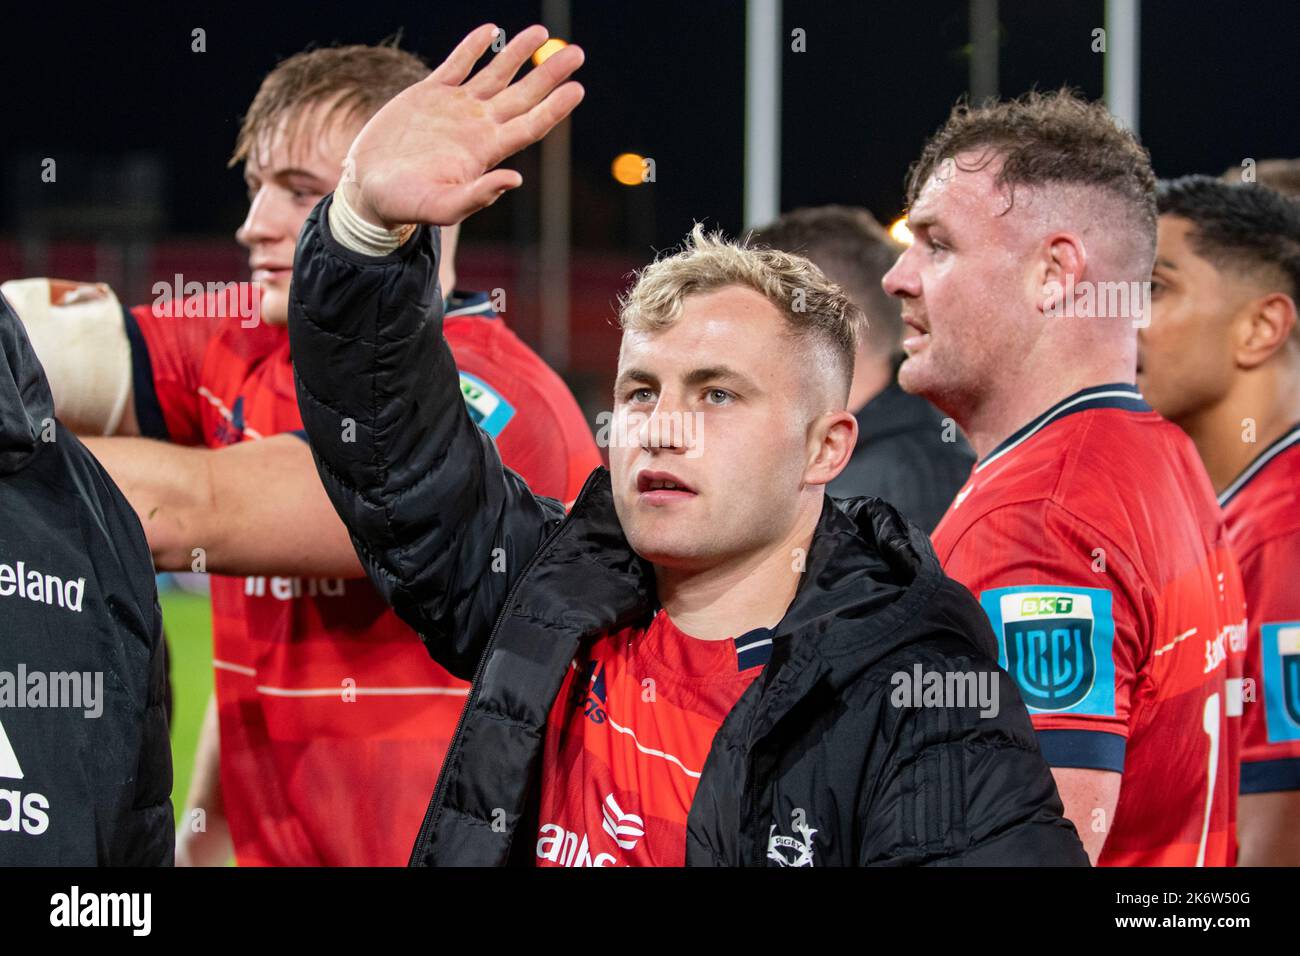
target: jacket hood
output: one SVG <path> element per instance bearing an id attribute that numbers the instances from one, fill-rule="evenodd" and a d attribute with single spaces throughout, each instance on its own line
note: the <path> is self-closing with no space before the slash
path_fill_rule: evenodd
<path id="1" fill-rule="evenodd" d="M 23 325 L 8 302 L 0 294 L 0 474 L 8 474 L 23 468 L 36 451 L 44 421 L 54 418 L 54 402 L 44 371 L 33 350 Z"/>
<path id="2" fill-rule="evenodd" d="M 803 582 L 777 632 L 813 638 L 811 643 L 828 666 L 831 683 L 841 687 L 896 649 L 920 638 L 955 637 L 985 656 L 996 651 L 991 642 L 980 643 L 979 637 L 988 634 L 987 622 L 974 600 L 953 600 L 961 590 L 944 573 L 927 535 L 884 500 L 868 496 L 839 500 L 827 496 L 807 561 Z"/>

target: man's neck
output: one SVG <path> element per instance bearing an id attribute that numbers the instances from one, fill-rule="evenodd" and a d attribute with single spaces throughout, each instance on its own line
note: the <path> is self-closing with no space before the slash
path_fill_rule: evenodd
<path id="1" fill-rule="evenodd" d="M 1283 368 L 1279 362 L 1238 376 L 1237 381 L 1224 399 L 1212 406 L 1176 422 L 1193 440 L 1216 493 L 1220 493 L 1230 485 L 1269 444 L 1276 440 L 1300 420 L 1300 373 Z"/>
<path id="2" fill-rule="evenodd" d="M 817 510 L 808 509 L 785 539 L 759 554 L 751 554 L 704 571 L 684 572 L 655 566 L 659 601 L 676 626 L 686 633 L 703 640 L 725 640 L 759 628 L 772 628 L 783 618 L 796 593 L 820 513 L 822 497 L 817 496 Z"/>
<path id="3" fill-rule="evenodd" d="M 968 409 L 964 421 L 955 412 L 953 416 L 966 435 L 980 461 L 1018 430 L 1059 402 L 1083 389 L 1102 385 L 1120 383 L 1132 385 L 1136 378 L 1130 363 L 1114 362 L 1111 366 L 1049 375 L 1026 376 L 1020 379 L 1010 376 L 998 387 L 997 392 Z"/>

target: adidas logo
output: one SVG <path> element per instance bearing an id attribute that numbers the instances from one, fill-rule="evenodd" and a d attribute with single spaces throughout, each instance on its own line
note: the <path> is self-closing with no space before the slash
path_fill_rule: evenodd
<path id="1" fill-rule="evenodd" d="M 23 779 L 23 773 L 15 752 L 4 729 L 3 723 L 0 723 L 0 778 Z"/>
<path id="2" fill-rule="evenodd" d="M 40 835 L 49 828 L 49 801 L 45 795 L 33 792 L 25 794 L 17 790 L 0 788 L 0 833 L 11 832 L 21 832 L 31 835 Z M 0 724 L 0 778 L 22 780 L 24 775 L 16 754 L 2 724 Z"/>

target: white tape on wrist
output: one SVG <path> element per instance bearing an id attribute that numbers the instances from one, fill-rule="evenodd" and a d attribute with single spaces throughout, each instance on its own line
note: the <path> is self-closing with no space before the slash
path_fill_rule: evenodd
<path id="1" fill-rule="evenodd" d="M 392 230 L 367 222 L 359 216 L 347 201 L 344 188 L 335 189 L 328 214 L 330 231 L 336 241 L 352 251 L 375 257 L 387 255 L 401 246 L 415 230 L 416 226 L 408 225 Z"/>
<path id="2" fill-rule="evenodd" d="M 56 415 L 67 424 L 85 433 L 114 434 L 120 425 L 132 388 L 131 350 L 120 303 L 108 285 L 33 278 L 3 282 L 0 290 L 19 316 L 49 382 L 54 398 Z"/>

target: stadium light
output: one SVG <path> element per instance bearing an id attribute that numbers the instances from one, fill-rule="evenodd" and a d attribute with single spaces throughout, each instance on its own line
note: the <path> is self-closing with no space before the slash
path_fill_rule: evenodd
<path id="1" fill-rule="evenodd" d="M 626 152 L 618 155 L 611 163 L 611 174 L 616 181 L 625 186 L 638 186 L 644 182 L 643 174 L 645 167 L 644 157 L 635 153 Z"/>
<path id="2" fill-rule="evenodd" d="M 914 238 L 907 225 L 907 217 L 904 215 L 899 217 L 890 225 L 888 230 L 890 237 L 901 244 L 910 246 L 913 242 Z"/>
<path id="3" fill-rule="evenodd" d="M 532 62 L 534 66 L 539 66 L 556 53 L 565 47 L 569 45 L 567 41 L 556 37 L 551 37 L 540 46 L 532 55 Z"/>

